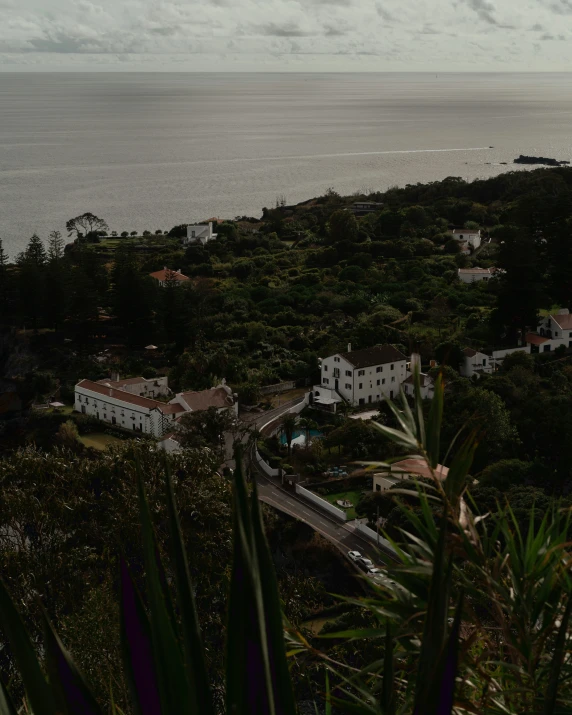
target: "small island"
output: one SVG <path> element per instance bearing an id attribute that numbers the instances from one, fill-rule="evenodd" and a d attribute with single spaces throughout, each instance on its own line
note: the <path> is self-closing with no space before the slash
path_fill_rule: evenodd
<path id="1" fill-rule="evenodd" d="M 515 158 L 514 163 L 519 164 L 539 164 L 551 166 L 559 166 L 571 164 L 569 161 L 559 161 L 554 159 L 543 157 L 534 157 L 521 155 L 516 159 Z"/>

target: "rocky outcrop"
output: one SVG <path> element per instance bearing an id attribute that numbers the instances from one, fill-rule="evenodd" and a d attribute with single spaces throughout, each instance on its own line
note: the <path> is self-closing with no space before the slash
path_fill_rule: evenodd
<path id="1" fill-rule="evenodd" d="M 569 161 L 557 161 L 559 160 L 543 157 L 534 157 L 521 155 L 516 159 L 515 158 L 514 163 L 519 164 L 538 164 L 552 166 L 559 166 L 571 164 Z"/>

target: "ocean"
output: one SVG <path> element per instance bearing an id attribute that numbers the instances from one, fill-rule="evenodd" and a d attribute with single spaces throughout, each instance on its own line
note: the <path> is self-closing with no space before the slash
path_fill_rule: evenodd
<path id="1" fill-rule="evenodd" d="M 0 73 L 0 238 L 12 259 L 34 232 L 45 238 L 55 228 L 65 233 L 65 220 L 89 210 L 107 221 L 112 231 L 166 230 L 177 224 L 203 220 L 211 217 L 260 216 L 263 206 L 273 207 L 279 197 L 291 204 L 324 193 L 330 186 L 343 195 L 459 176 L 468 180 L 493 176 L 518 167 L 508 166 L 520 153 L 572 160 L 572 74 L 285 74 L 95 73 Z"/>

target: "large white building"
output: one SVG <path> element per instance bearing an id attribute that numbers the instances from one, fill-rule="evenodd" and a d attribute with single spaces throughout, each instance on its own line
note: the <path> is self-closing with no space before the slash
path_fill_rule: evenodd
<path id="1" fill-rule="evenodd" d="M 472 283 L 482 281 L 487 281 L 494 276 L 494 269 L 474 267 L 475 268 L 458 268 L 458 276 L 459 280 L 465 283 Z"/>
<path id="2" fill-rule="evenodd" d="M 178 419 L 188 412 L 207 409 L 212 406 L 221 409 L 230 409 L 236 413 L 237 407 L 235 397 L 229 387 L 224 384 L 206 391 L 181 393 L 167 403 L 134 392 L 135 387 L 153 380 L 136 383 L 128 381 L 105 381 L 95 382 L 88 380 L 81 380 L 75 387 L 75 399 L 74 410 L 129 431 L 139 432 L 159 438 L 168 433 L 176 432 Z M 157 378 L 157 385 L 152 385 L 149 389 L 159 390 L 168 389 L 166 382 L 160 384 Z M 115 387 L 115 383 L 122 384 L 121 388 Z M 144 380 L 144 378 L 132 378 L 132 380 Z M 164 394 L 159 391 L 154 394 Z"/>
<path id="3" fill-rule="evenodd" d="M 385 397 L 392 398 L 397 396 L 401 385 L 407 377 L 407 357 L 391 345 L 385 345 L 354 351 L 348 346 L 348 352 L 336 354 L 322 360 L 321 371 L 321 384 L 313 387 L 313 401 L 319 405 L 334 405 L 344 400 L 354 406 L 378 403 Z"/>
<path id="4" fill-rule="evenodd" d="M 213 232 L 213 222 L 209 220 L 208 224 L 190 225 L 187 226 L 187 235 L 183 240 L 183 244 L 199 243 L 203 245 L 212 240 L 217 238 L 217 234 Z"/>
<path id="5" fill-rule="evenodd" d="M 544 317 L 539 322 L 536 333 L 528 333 L 526 336 L 526 341 L 532 352 L 549 352 L 554 350 L 559 347 L 572 348 L 572 316 L 568 309 L 561 309 L 555 314 L 551 314 Z"/>

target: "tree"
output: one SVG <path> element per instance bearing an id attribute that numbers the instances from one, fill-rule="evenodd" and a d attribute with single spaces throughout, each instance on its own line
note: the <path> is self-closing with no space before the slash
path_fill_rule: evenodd
<path id="1" fill-rule="evenodd" d="M 523 485 L 532 477 L 532 466 L 529 462 L 525 462 L 517 459 L 504 459 L 489 465 L 479 474 L 479 484 L 483 486 L 489 486 L 494 487 L 504 492 L 510 487 Z"/>
<path id="2" fill-rule="evenodd" d="M 90 235 L 97 235 L 97 231 L 109 231 L 109 228 L 106 222 L 91 213 L 88 212 L 71 219 L 66 222 L 66 228 L 70 236 L 75 234 L 77 238 L 84 238 Z"/>
<path id="3" fill-rule="evenodd" d="M 288 456 L 292 455 L 291 454 L 291 447 L 297 423 L 297 418 L 295 414 L 291 413 L 287 413 L 282 417 L 281 424 L 281 428 L 286 440 L 287 447 L 288 451 Z"/>
<path id="4" fill-rule="evenodd" d="M 48 250 L 47 255 L 50 263 L 58 262 L 63 258 L 64 254 L 65 243 L 59 231 L 55 230 L 49 234 L 48 243 Z"/>
<path id="5" fill-rule="evenodd" d="M 63 446 L 71 449 L 78 445 L 79 435 L 78 429 L 76 423 L 71 419 L 61 424 L 56 435 L 57 441 Z"/>
<path id="6" fill-rule="evenodd" d="M 328 225 L 329 234 L 331 243 L 335 243 L 346 240 L 347 241 L 356 242 L 358 237 L 358 223 L 354 214 L 349 211 L 340 209 L 334 212 L 330 217 Z"/>
<path id="7" fill-rule="evenodd" d="M 315 431 L 319 428 L 317 422 L 307 417 L 302 417 L 298 423 L 299 427 L 305 431 L 305 445 L 308 446 L 310 445 L 311 437 L 311 431 L 313 430 Z"/>
<path id="8" fill-rule="evenodd" d="M 136 231 L 132 231 L 128 234 L 131 236 L 137 236 L 138 234 L 138 232 Z M 127 234 L 128 233 L 124 234 L 127 235 Z"/>
<path id="9" fill-rule="evenodd" d="M 459 243 L 456 239 L 452 238 L 447 241 L 444 246 L 444 252 L 453 255 L 461 253 L 461 248 Z"/>
<path id="10" fill-rule="evenodd" d="M 445 365 L 450 366 L 458 372 L 460 364 L 463 360 L 464 356 L 463 352 L 459 343 L 452 341 L 446 341 L 436 346 L 435 351 L 435 356 L 440 365 Z"/>
<path id="11" fill-rule="evenodd" d="M 42 240 L 35 233 L 30 239 L 25 250 L 18 255 L 17 260 L 18 265 L 32 264 L 40 268 L 46 265 L 48 258 Z"/>
<path id="12" fill-rule="evenodd" d="M 203 447 L 209 447 L 215 449 L 219 454 L 223 453 L 225 444 L 225 433 L 230 432 L 236 421 L 235 414 L 226 409 L 220 410 L 215 407 L 209 407 L 208 409 L 186 413 L 180 418 L 177 434 L 183 446 L 196 448 Z"/>
<path id="13" fill-rule="evenodd" d="M 125 238 L 129 236 L 129 233 L 126 231 L 121 232 L 121 237 Z"/>

